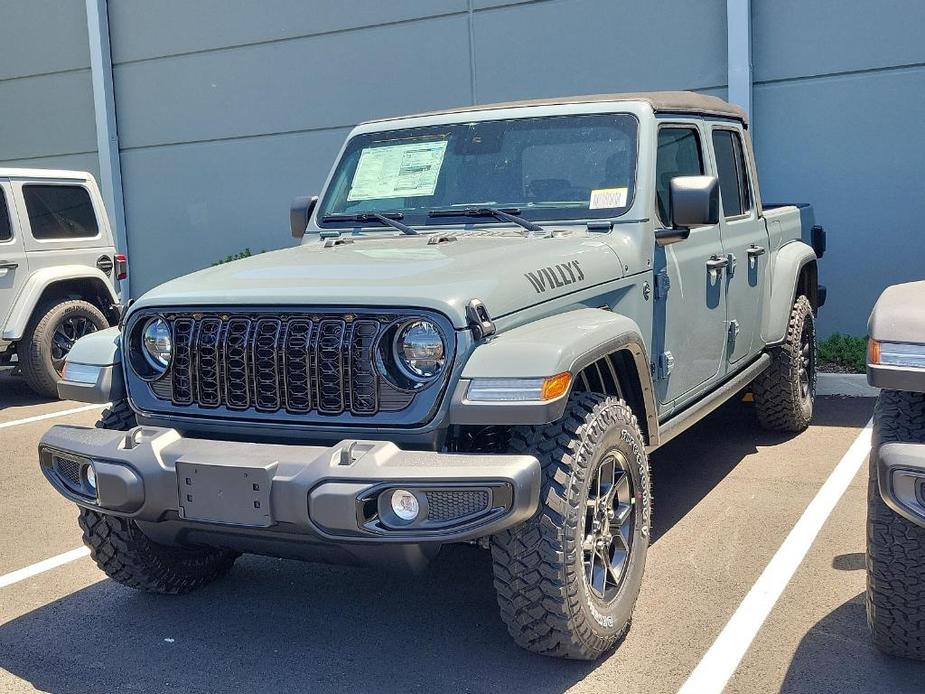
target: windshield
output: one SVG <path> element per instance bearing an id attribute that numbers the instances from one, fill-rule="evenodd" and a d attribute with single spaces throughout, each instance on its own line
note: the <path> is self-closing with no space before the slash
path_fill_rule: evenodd
<path id="1" fill-rule="evenodd" d="M 463 214 L 467 209 L 492 207 L 531 220 L 561 220 L 615 217 L 627 211 L 634 197 L 637 148 L 637 119 L 630 114 L 609 114 L 510 119 L 413 128 L 358 135 L 349 141 L 317 215 L 322 227 L 367 226 L 354 219 L 324 219 L 334 215 L 361 215 L 368 212 L 393 213 L 406 224 L 416 226 L 469 223 L 498 223 L 496 218 L 475 219 Z M 459 207 L 459 218 L 446 213 Z"/>

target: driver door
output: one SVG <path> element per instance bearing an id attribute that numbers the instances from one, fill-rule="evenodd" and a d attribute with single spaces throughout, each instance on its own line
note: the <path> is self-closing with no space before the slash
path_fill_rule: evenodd
<path id="1" fill-rule="evenodd" d="M 671 405 L 695 394 L 699 387 L 717 377 L 725 349 L 726 300 L 722 284 L 722 274 L 710 270 L 708 263 L 723 251 L 719 224 L 693 228 L 686 240 L 664 246 L 656 245 L 654 268 L 655 282 L 652 362 L 654 369 L 654 384 L 661 403 L 670 409 Z M 701 120 L 691 119 L 680 122 L 663 123 L 658 130 L 656 166 L 656 204 L 657 224 L 671 227 L 669 191 L 670 182 L 674 177 L 709 174 Z"/>

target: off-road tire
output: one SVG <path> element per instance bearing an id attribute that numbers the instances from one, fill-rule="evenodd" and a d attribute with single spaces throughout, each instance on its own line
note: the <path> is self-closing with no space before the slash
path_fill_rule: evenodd
<path id="1" fill-rule="evenodd" d="M 758 422 L 764 429 L 786 432 L 800 432 L 807 428 L 812 418 L 816 384 L 816 346 L 814 317 L 812 307 L 807 297 L 801 294 L 795 301 L 789 319 L 786 338 L 783 344 L 774 347 L 770 350 L 771 364 L 753 383 L 753 394 Z M 809 342 L 808 392 L 804 394 L 800 376 L 803 359 L 804 333 L 808 336 Z"/>
<path id="2" fill-rule="evenodd" d="M 508 450 L 538 457 L 544 471 L 539 510 L 530 520 L 492 537 L 491 546 L 495 587 L 503 621 L 517 644 L 528 650 L 545 655 L 593 661 L 619 644 L 626 635 L 640 587 L 649 537 L 651 499 L 648 464 L 643 437 L 631 408 L 621 399 L 583 392 L 571 397 L 562 419 L 550 425 L 514 428 Z M 607 604 L 591 594 L 585 577 L 581 541 L 590 481 L 603 455 L 617 449 L 629 462 L 634 508 L 633 540 L 623 579 L 614 598 Z"/>
<path id="3" fill-rule="evenodd" d="M 149 592 L 167 594 L 181 594 L 195 590 L 220 578 L 230 570 L 238 554 L 227 549 L 171 547 L 155 543 L 147 537 L 133 520 L 106 514 L 92 509 L 80 508 L 78 522 L 83 532 L 83 541 L 90 548 L 92 559 L 110 578 L 129 587 Z M 123 431 L 136 425 L 136 417 L 124 398 L 116 402 L 104 411 L 95 427 Z"/>
<path id="4" fill-rule="evenodd" d="M 872 454 L 869 467 L 867 535 L 867 583 L 866 602 L 868 623 L 876 646 L 887 654 L 925 660 L 925 529 L 911 522 L 888 507 L 881 497 L 878 484 L 875 455 Z M 892 442 L 925 443 L 925 394 L 882 390 L 875 409 L 874 420 L 873 452 L 880 444 Z"/>
<path id="5" fill-rule="evenodd" d="M 79 300 L 48 301 L 35 310 L 17 347 L 17 352 L 22 375 L 28 386 L 38 394 L 54 398 L 58 397 L 57 384 L 60 374 L 53 364 L 52 355 L 52 342 L 55 329 L 61 321 L 74 316 L 84 318 L 93 323 L 98 331 L 109 327 L 109 322 L 100 309 L 87 301 Z"/>
<path id="6" fill-rule="evenodd" d="M 230 570 L 238 554 L 229 551 L 209 548 L 185 548 L 160 545 L 149 540 L 132 520 L 81 508 L 78 521 L 83 533 L 83 541 L 90 548 L 92 559 L 110 578 L 126 586 L 148 592 L 166 594 L 182 594 L 198 589 L 220 578 Z"/>
<path id="7" fill-rule="evenodd" d="M 123 398 L 121 400 L 117 400 L 103 411 L 96 423 L 96 429 L 111 429 L 115 431 L 127 431 L 138 424 L 138 420 L 135 417 L 135 412 L 129 405 L 127 399 Z"/>

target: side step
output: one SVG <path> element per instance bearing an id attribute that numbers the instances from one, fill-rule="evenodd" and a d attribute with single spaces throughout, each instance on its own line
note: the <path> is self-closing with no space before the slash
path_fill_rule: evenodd
<path id="1" fill-rule="evenodd" d="M 659 426 L 659 437 L 658 446 L 663 445 L 692 426 L 711 413 L 726 401 L 734 396 L 768 368 L 772 357 L 765 352 L 757 360 L 700 400 L 690 405 L 679 413 Z"/>

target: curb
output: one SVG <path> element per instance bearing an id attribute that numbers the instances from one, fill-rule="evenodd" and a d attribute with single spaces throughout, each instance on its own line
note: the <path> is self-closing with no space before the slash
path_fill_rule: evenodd
<path id="1" fill-rule="evenodd" d="M 816 395 L 824 396 L 868 397 L 873 399 L 879 395 L 879 389 L 868 385 L 866 374 L 848 374 L 821 372 L 817 374 Z"/>

